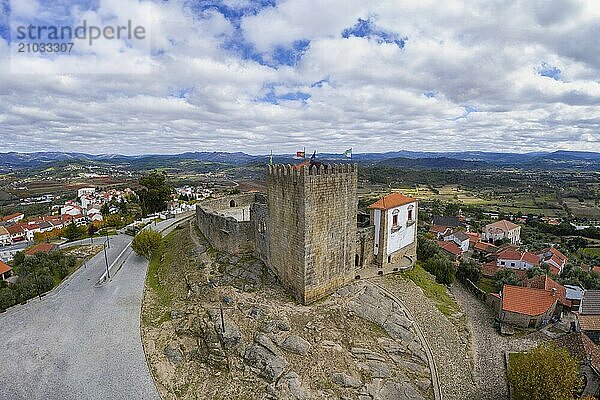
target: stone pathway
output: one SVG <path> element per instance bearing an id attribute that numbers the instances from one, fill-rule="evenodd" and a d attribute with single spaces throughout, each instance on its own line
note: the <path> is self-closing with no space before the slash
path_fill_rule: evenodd
<path id="1" fill-rule="evenodd" d="M 393 276 L 389 277 L 385 276 L 373 280 L 390 291 L 404 303 L 414 317 L 415 321 L 419 325 L 431 348 L 437 368 L 440 387 L 444 399 L 479 399 L 474 383 L 466 345 L 466 340 L 459 335 L 455 326 L 438 310 L 433 302 L 425 296 L 421 289 L 411 281 L 399 279 Z"/>
<path id="2" fill-rule="evenodd" d="M 477 399 L 486 400 L 493 400 L 508 399 L 508 394 L 504 358 L 504 352 L 509 351 L 525 351 L 534 347 L 543 339 L 543 335 L 536 333 L 522 337 L 504 337 L 498 334 L 494 328 L 494 312 L 465 288 L 462 284 L 457 282 L 452 287 L 451 291 L 467 315 L 469 320 L 468 324 L 472 334 L 472 354 L 474 362 L 474 376 L 477 389 Z"/>

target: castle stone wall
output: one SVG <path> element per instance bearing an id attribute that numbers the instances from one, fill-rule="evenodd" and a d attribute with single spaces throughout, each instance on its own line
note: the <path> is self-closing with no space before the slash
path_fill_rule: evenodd
<path id="1" fill-rule="evenodd" d="M 304 192 L 303 175 L 289 166 L 269 166 L 267 177 L 268 217 L 268 229 L 270 236 L 267 264 L 279 278 L 282 283 L 298 300 L 302 301 L 304 297 L 305 250 L 304 243 L 305 225 Z"/>
<path id="2" fill-rule="evenodd" d="M 307 304 L 319 299 L 348 284 L 354 278 L 354 259 L 356 251 L 357 167 L 353 165 L 339 165 L 304 167 L 298 170 L 290 165 L 269 166 L 267 177 L 270 243 L 269 256 L 269 265 L 284 284 L 300 302 Z"/>
<path id="3" fill-rule="evenodd" d="M 218 250 L 234 254 L 254 252 L 255 246 L 254 223 L 251 221 L 238 221 L 232 217 L 228 217 L 220 214 L 221 211 L 234 207 L 250 206 L 256 199 L 257 195 L 251 193 L 220 198 L 199 203 L 196 210 L 197 223 L 200 230 L 212 246 Z"/>

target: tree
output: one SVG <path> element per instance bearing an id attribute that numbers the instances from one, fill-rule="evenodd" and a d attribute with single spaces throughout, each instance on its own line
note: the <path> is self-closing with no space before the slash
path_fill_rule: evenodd
<path id="1" fill-rule="evenodd" d="M 87 232 L 89 237 L 91 238 L 95 235 L 98 230 L 98 228 L 92 223 L 87 226 Z"/>
<path id="2" fill-rule="evenodd" d="M 574 394 L 581 390 L 583 382 L 579 374 L 579 362 L 568 354 L 567 350 L 559 347 L 553 342 L 549 342 L 534 349 L 528 353 L 511 357 L 508 369 L 508 379 L 513 389 L 514 400 L 565 400 L 574 398 Z"/>
<path id="3" fill-rule="evenodd" d="M 419 234 L 417 242 L 417 258 L 420 260 L 425 261 L 434 256 L 439 254 L 439 247 L 435 241 L 428 239 Z"/>
<path id="4" fill-rule="evenodd" d="M 16 304 L 16 297 L 12 290 L 8 288 L 3 288 L 1 289 L 0 290 L 0 310 L 5 310 L 12 306 Z"/>
<path id="5" fill-rule="evenodd" d="M 496 272 L 494 278 L 496 282 L 496 289 L 500 292 L 505 284 L 510 285 L 519 285 L 519 280 L 515 272 L 508 268 L 502 268 Z"/>
<path id="6" fill-rule="evenodd" d="M 423 268 L 435 276 L 438 283 L 444 284 L 448 285 L 454 282 L 455 278 L 456 270 L 453 262 L 448 258 L 440 254 L 437 254 L 426 261 Z"/>
<path id="7" fill-rule="evenodd" d="M 122 224 L 122 219 L 120 215 L 118 214 L 110 214 L 104 221 L 104 226 L 107 227 L 120 227 Z"/>
<path id="8" fill-rule="evenodd" d="M 132 248 L 138 256 L 142 256 L 149 260 L 151 259 L 153 255 L 160 246 L 162 241 L 162 237 L 160 233 L 152 230 L 144 230 L 135 236 L 132 242 Z"/>
<path id="9" fill-rule="evenodd" d="M 542 276 L 547 274 L 547 269 L 544 269 L 537 266 L 536 266 L 531 269 L 527 271 L 527 277 L 529 278 L 533 278 L 538 276 Z"/>
<path id="10" fill-rule="evenodd" d="M 474 283 L 478 282 L 480 278 L 481 269 L 480 265 L 476 262 L 472 260 L 464 260 L 461 264 L 457 271 L 457 277 L 462 280 L 466 280 L 467 279 Z"/>
<path id="11" fill-rule="evenodd" d="M 110 207 L 108 203 L 104 203 L 101 207 L 100 211 L 103 217 L 105 218 L 110 215 Z"/>
<path id="12" fill-rule="evenodd" d="M 139 184 L 144 187 L 140 190 L 136 191 L 140 201 L 140 205 L 142 210 L 142 214 L 146 215 L 165 210 L 171 193 L 171 187 L 166 182 L 166 175 L 155 171 L 139 179 Z"/>
<path id="13" fill-rule="evenodd" d="M 77 227 L 75 223 L 73 221 L 65 227 L 63 231 L 63 236 L 69 240 L 75 240 L 81 238 L 84 234 L 83 230 L 79 227 Z"/>

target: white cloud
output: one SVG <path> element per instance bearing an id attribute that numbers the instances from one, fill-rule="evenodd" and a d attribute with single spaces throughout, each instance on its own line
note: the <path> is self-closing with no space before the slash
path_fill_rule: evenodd
<path id="1" fill-rule="evenodd" d="M 352 146 L 356 151 L 415 150 L 451 150 L 516 151 L 568 149 L 600 150 L 600 52 L 594 51 L 600 31 L 600 11 L 593 0 L 479 1 L 350 1 L 286 0 L 240 19 L 240 28 L 214 8 L 195 13 L 181 1 L 167 2 L 101 0 L 96 11 L 83 11 L 90 22 L 113 18 L 122 22 L 134 16 L 151 28 L 153 58 L 138 57 L 150 70 L 134 74 L 100 74 L 122 60 L 119 44 L 107 43 L 98 48 L 100 63 L 84 57 L 67 58 L 60 62 L 85 64 L 88 74 L 46 73 L 50 70 L 59 71 L 66 65 L 37 60 L 18 68 L 29 74 L 8 73 L 7 42 L 0 39 L 0 131 L 4 150 L 32 151 L 53 149 L 129 153 L 151 152 L 169 153 L 193 150 L 238 150 L 251 152 L 290 151 L 302 146 L 336 152 Z M 272 61 L 272 50 L 279 46 L 286 47 L 299 40 L 311 41 L 297 65 L 269 67 L 241 55 L 254 49 Z M 378 30 L 408 38 L 404 48 L 369 37 L 342 37 L 342 31 L 355 25 L 359 19 L 369 19 Z M 543 62 L 560 70 L 559 80 L 537 74 Z M 228 7 L 252 7 L 247 0 L 225 0 Z M 122 71 L 139 68 L 131 56 L 126 58 Z M 306 100 L 288 100 L 300 92 L 310 96 Z M 26 0 L 13 0 L 25 6 Z M 278 104 L 259 100 L 269 98 Z"/>

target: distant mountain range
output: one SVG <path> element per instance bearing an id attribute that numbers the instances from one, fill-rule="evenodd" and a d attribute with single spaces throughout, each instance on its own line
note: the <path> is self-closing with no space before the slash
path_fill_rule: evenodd
<path id="1" fill-rule="evenodd" d="M 425 152 L 403 151 L 380 153 L 362 153 L 353 155 L 352 161 L 363 164 L 405 168 L 446 169 L 509 167 L 550 169 L 567 168 L 600 170 L 600 153 L 593 152 L 567 151 L 560 150 L 553 152 L 511 153 L 469 151 L 461 152 Z M 153 163 L 183 160 L 194 160 L 200 162 L 229 164 L 238 166 L 256 163 L 267 163 L 268 155 L 251 155 L 241 152 L 190 152 L 173 155 L 144 155 L 130 156 L 114 154 L 101 154 L 95 155 L 82 153 L 54 152 L 22 153 L 0 153 L 0 169 L 6 171 L 42 167 L 60 162 L 97 162 L 111 164 L 119 164 L 142 167 L 151 167 Z M 341 154 L 323 153 L 317 155 L 320 161 L 350 161 Z M 274 155 L 274 163 L 293 163 L 298 162 L 290 155 Z"/>

